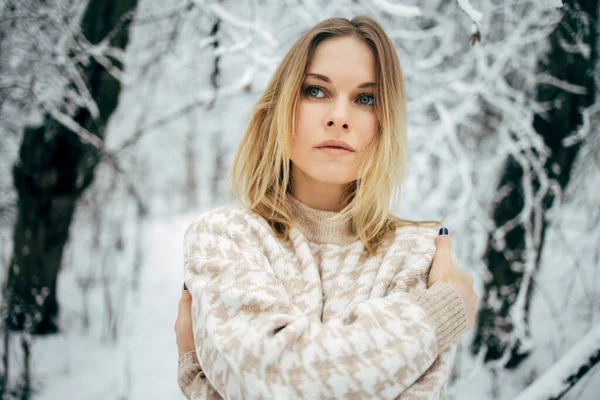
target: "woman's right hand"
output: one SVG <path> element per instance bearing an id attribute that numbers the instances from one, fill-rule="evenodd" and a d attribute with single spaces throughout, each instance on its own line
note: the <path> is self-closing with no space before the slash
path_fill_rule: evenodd
<path id="1" fill-rule="evenodd" d="M 451 252 L 451 237 L 449 233 L 444 235 L 438 235 L 435 241 L 436 245 L 436 249 L 429 275 L 428 288 L 437 282 L 443 282 L 449 284 L 457 291 L 465 306 L 467 318 L 467 329 L 472 329 L 474 325 L 477 296 L 473 287 L 473 277 L 465 270 L 460 268 L 454 264 Z"/>
<path id="2" fill-rule="evenodd" d="M 191 306 L 192 298 L 184 283 L 182 290 L 181 297 L 178 308 L 178 313 L 174 328 L 176 335 L 176 341 L 178 349 L 178 356 L 180 357 L 184 354 L 195 349 L 191 312 Z"/>

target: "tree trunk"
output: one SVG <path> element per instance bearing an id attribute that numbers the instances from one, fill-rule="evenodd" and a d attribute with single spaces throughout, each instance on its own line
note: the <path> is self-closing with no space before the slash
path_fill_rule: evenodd
<path id="1" fill-rule="evenodd" d="M 532 281 L 539 266 L 547 224 L 546 212 L 553 204 L 556 194 L 548 190 L 537 201 L 533 195 L 542 188 L 542 176 L 529 165 L 524 168 L 517 157 L 510 156 L 506 162 L 499 185 L 496 190 L 498 200 L 492 212 L 497 230 L 489 235 L 487 251 L 485 255 L 491 278 L 485 285 L 482 308 L 479 313 L 472 349 L 474 354 L 484 349 L 486 361 L 497 360 L 505 356 L 506 368 L 516 368 L 529 353 L 526 343 L 529 339 L 529 330 L 527 322 L 532 291 Z M 564 143 L 565 138 L 574 134 L 582 123 L 582 110 L 595 102 L 594 70 L 597 60 L 597 28 L 598 0 L 564 0 L 562 19 L 549 38 L 550 45 L 548 53 L 538 64 L 538 71 L 560 80 L 559 84 L 537 83 L 536 98 L 538 102 L 552 105 L 551 109 L 534 117 L 533 126 L 548 149 L 549 154 L 543 165 L 543 174 L 564 189 L 569 182 L 572 166 L 582 142 Z M 531 213 L 523 220 L 518 220 L 513 224 L 506 224 L 520 214 L 528 201 L 534 201 Z M 528 152 L 537 156 L 535 149 L 525 149 L 518 156 L 527 157 Z M 497 241 L 498 233 L 502 233 L 504 241 Z"/>
<path id="2" fill-rule="evenodd" d="M 12 330 L 26 330 L 39 335 L 58 332 L 57 318 L 59 309 L 56 294 L 56 284 L 60 269 L 64 246 L 68 238 L 69 228 L 77 202 L 83 192 L 93 182 L 94 170 L 101 157 L 101 149 L 84 142 L 76 135 L 49 115 L 45 115 L 44 125 L 37 127 L 28 127 L 24 131 L 19 160 L 13 168 L 13 178 L 18 197 L 18 211 L 14 234 L 14 247 L 5 288 L 5 299 L 8 308 L 7 327 Z M 90 44 L 96 44 L 110 36 L 110 45 L 116 48 L 125 49 L 129 39 L 128 28 L 137 4 L 137 0 L 90 0 L 81 22 L 81 33 Z M 107 121 L 117 106 L 121 85 L 103 66 L 91 58 L 86 66 L 79 65 L 91 95 L 98 107 L 99 116 L 95 119 L 87 109 L 79 108 L 72 117 L 79 125 L 103 140 Z M 123 68 L 116 60 L 111 60 L 116 67 Z"/>

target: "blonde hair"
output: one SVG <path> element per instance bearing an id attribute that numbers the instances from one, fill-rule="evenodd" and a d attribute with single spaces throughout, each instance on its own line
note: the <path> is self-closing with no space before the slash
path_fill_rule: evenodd
<path id="1" fill-rule="evenodd" d="M 266 219 L 280 238 L 287 239 L 292 225 L 288 195 L 290 184 L 290 152 L 295 124 L 296 110 L 301 87 L 313 55 L 319 43 L 329 38 L 342 37 L 355 37 L 367 43 L 375 55 L 377 83 L 375 97 L 375 110 L 379 124 L 379 131 L 360 170 L 358 179 L 349 185 L 341 215 L 350 220 L 353 233 L 361 240 L 368 252 L 375 253 L 384 238 L 398 227 L 408 225 L 435 226 L 439 221 L 412 221 L 398 218 L 390 214 L 389 209 L 394 187 L 399 188 L 404 176 L 407 160 L 406 117 L 406 99 L 402 74 L 397 54 L 391 41 L 377 22 L 367 16 L 358 16 L 351 20 L 335 18 L 324 20 L 307 31 L 296 41 L 281 62 L 252 111 L 248 126 L 240 144 L 231 168 L 233 189 L 236 196 L 252 210 Z"/>

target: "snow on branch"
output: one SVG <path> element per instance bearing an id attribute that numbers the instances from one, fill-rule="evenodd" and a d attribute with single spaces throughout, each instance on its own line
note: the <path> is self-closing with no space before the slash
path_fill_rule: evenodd
<path id="1" fill-rule="evenodd" d="M 559 361 L 519 395 L 516 400 L 540 400 L 557 399 L 561 397 L 600 361 L 600 324 L 593 329 L 581 340 L 564 356 Z"/>
<path id="2" fill-rule="evenodd" d="M 473 22 L 479 26 L 483 18 L 483 14 L 480 12 L 474 9 L 469 0 L 457 0 L 457 2 L 464 12 L 470 17 Z"/>
<path id="3" fill-rule="evenodd" d="M 559 79 L 554 76 L 547 73 L 541 73 L 537 75 L 536 80 L 538 84 L 542 83 L 554 86 L 566 92 L 578 95 L 586 95 L 587 91 L 585 87 L 578 85 L 573 84 L 567 81 Z"/>
<path id="4" fill-rule="evenodd" d="M 469 0 L 457 0 L 457 2 L 462 9 L 469 17 L 473 22 L 471 29 L 471 44 L 473 45 L 477 42 L 481 41 L 481 22 L 483 18 L 483 14 L 480 12 L 474 9 Z"/>
<path id="5" fill-rule="evenodd" d="M 212 100 L 213 96 L 212 90 L 199 93 L 194 101 L 179 108 L 176 111 L 172 112 L 136 129 L 132 136 L 121 145 L 119 149 L 116 150 L 112 153 L 116 154 L 134 145 L 141 139 L 144 134 L 156 130 L 165 126 L 200 107 L 204 107 Z M 253 66 L 248 66 L 238 81 L 230 85 L 220 88 L 220 93 L 219 97 L 221 100 L 239 95 L 252 81 L 253 76 L 256 71 Z"/>
<path id="6" fill-rule="evenodd" d="M 565 147 L 569 147 L 574 145 L 586 138 L 592 129 L 591 116 L 599 112 L 600 112 L 600 100 L 597 99 L 594 104 L 582 110 L 582 125 L 575 131 L 570 135 L 566 137 L 562 140 L 562 145 Z"/>
<path id="7" fill-rule="evenodd" d="M 276 48 L 279 46 L 278 41 L 273 37 L 269 31 L 265 29 L 261 29 L 253 23 L 243 20 L 236 16 L 232 14 L 222 6 L 214 3 L 207 6 L 208 9 L 216 16 L 220 19 L 232 26 L 242 28 L 248 29 L 252 31 L 264 39 L 271 47 Z M 201 7 L 200 3 L 198 6 Z"/>
<path id="8" fill-rule="evenodd" d="M 62 112 L 57 108 L 49 104 L 45 104 L 44 102 L 40 102 L 40 104 L 55 120 L 78 136 L 82 141 L 100 150 L 104 147 L 103 141 L 97 136 L 83 127 L 70 116 Z"/>
<path id="9" fill-rule="evenodd" d="M 562 0 L 537 0 L 536 2 L 539 7 L 541 4 L 542 8 L 548 9 L 553 8 L 558 8 L 562 7 L 563 3 Z"/>
<path id="10" fill-rule="evenodd" d="M 421 12 L 420 8 L 414 6 L 410 6 L 399 4 L 393 4 L 386 0 L 372 0 L 373 4 L 389 14 L 397 16 L 410 18 L 414 17 L 421 16 Z"/>

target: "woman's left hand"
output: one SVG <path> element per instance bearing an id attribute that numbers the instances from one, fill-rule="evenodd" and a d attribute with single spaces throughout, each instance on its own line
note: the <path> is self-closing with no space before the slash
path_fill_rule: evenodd
<path id="1" fill-rule="evenodd" d="M 175 330 L 179 357 L 188 352 L 195 350 L 194 336 L 193 334 L 191 312 L 191 305 L 192 297 L 188 290 L 182 288 L 182 293 L 178 308 L 178 313 L 174 328 Z"/>

